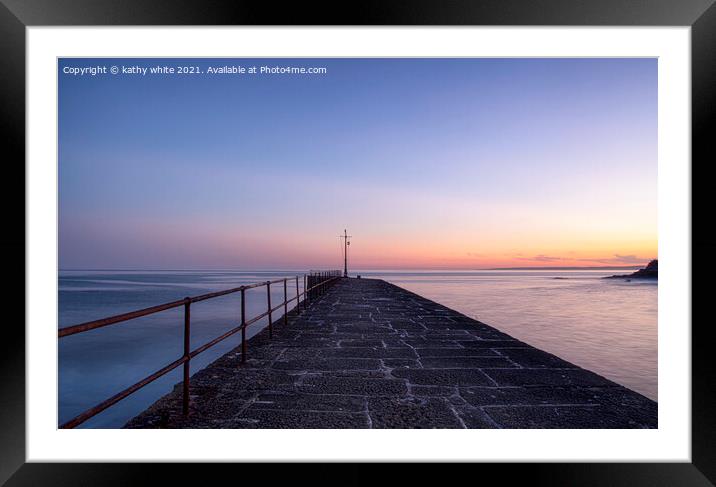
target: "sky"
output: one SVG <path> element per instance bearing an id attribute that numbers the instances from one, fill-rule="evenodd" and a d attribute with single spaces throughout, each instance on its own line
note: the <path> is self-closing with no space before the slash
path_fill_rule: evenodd
<path id="1" fill-rule="evenodd" d="M 349 266 L 366 269 L 473 269 L 505 267 L 634 265 L 657 257 L 657 59 L 609 59 L 473 59 L 114 59 L 60 59 L 58 63 L 59 179 L 59 269 L 298 269 L 343 267 L 339 235 L 347 228 L 351 238 Z M 208 67 L 325 67 L 321 74 L 265 73 L 209 73 Z M 122 73 L 121 67 L 194 66 L 195 74 Z M 105 67 L 106 72 L 77 68 Z"/>

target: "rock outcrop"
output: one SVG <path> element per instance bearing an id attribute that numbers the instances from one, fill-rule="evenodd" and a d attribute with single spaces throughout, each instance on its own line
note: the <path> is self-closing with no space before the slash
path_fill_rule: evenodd
<path id="1" fill-rule="evenodd" d="M 658 260 L 654 259 L 644 268 L 637 271 L 631 274 L 625 275 L 615 275 L 606 277 L 604 278 L 612 279 L 616 278 L 629 279 L 635 278 L 636 279 L 658 279 Z"/>

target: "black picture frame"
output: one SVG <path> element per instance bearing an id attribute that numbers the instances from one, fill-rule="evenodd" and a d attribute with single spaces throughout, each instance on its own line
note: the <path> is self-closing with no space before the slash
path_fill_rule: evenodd
<path id="1" fill-rule="evenodd" d="M 8 265 L 20 267 L 19 255 L 25 255 L 24 216 L 17 208 L 19 196 L 9 190 L 25 181 L 25 30 L 27 26 L 84 25 L 416 25 L 541 25 L 690 26 L 692 47 L 692 261 L 708 263 L 716 248 L 716 240 L 706 225 L 696 226 L 697 218 L 708 211 L 706 170 L 716 157 L 708 128 L 716 112 L 716 7 L 713 0 L 531 0 L 440 0 L 376 0 L 352 2 L 288 2 L 284 5 L 269 1 L 129 0 L 0 0 L 0 89 L 4 162 L 5 237 L 0 242 Z M 255 465 L 189 465 L 25 463 L 25 334 L 10 317 L 13 310 L 20 310 L 20 285 L 15 283 L 3 297 L 3 323 L 0 358 L 0 483 L 9 486 L 42 485 L 126 485 L 167 482 L 178 474 L 184 483 L 206 482 L 206 474 L 234 476 L 237 482 L 254 474 L 269 475 L 274 483 L 278 474 L 294 479 L 306 472 L 304 466 L 294 466 L 284 472 Z M 605 463 L 500 465 L 496 464 L 465 465 L 452 474 L 477 479 L 494 472 L 502 482 L 526 481 L 548 485 L 668 485 L 695 486 L 716 484 L 716 379 L 712 355 L 711 320 L 696 320 L 697 311 L 704 308 L 709 288 L 703 277 L 706 271 L 692 268 L 692 463 L 609 464 Z M 359 485 L 373 483 L 379 475 L 372 465 L 329 465 L 316 482 Z M 402 483 L 423 478 L 423 469 L 416 466 L 401 472 Z M 10 232 L 9 218 L 20 219 Z M 237 448 L 251 448 L 238 441 Z M 670 324 L 685 327 L 689 323 Z"/>

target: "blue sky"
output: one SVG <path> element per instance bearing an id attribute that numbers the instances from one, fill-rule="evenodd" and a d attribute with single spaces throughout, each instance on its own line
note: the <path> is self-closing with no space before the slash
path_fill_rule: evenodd
<path id="1" fill-rule="evenodd" d="M 336 267 L 338 233 L 346 226 L 355 237 L 352 256 L 356 265 L 371 267 L 431 267 L 476 268 L 487 266 L 545 264 L 588 265 L 656 257 L 657 59 L 225 59 L 197 60 L 62 59 L 59 63 L 59 138 L 60 268 L 273 268 Z M 74 76 L 62 73 L 64 67 L 111 65 L 156 66 L 284 65 L 328 68 L 324 75 L 122 75 Z"/>

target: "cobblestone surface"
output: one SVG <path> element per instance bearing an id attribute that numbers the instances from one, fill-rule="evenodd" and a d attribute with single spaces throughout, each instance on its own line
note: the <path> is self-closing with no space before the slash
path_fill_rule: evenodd
<path id="1" fill-rule="evenodd" d="M 248 342 L 247 363 L 241 364 L 240 348 L 233 350 L 191 377 L 190 415 L 181 415 L 181 385 L 128 423 L 126 428 L 655 428 L 657 424 L 657 404 L 635 392 L 513 338 L 485 324 L 384 281 L 368 279 L 342 279 L 300 313 L 290 312 L 288 325 L 278 320 L 271 340 L 265 329 Z"/>

